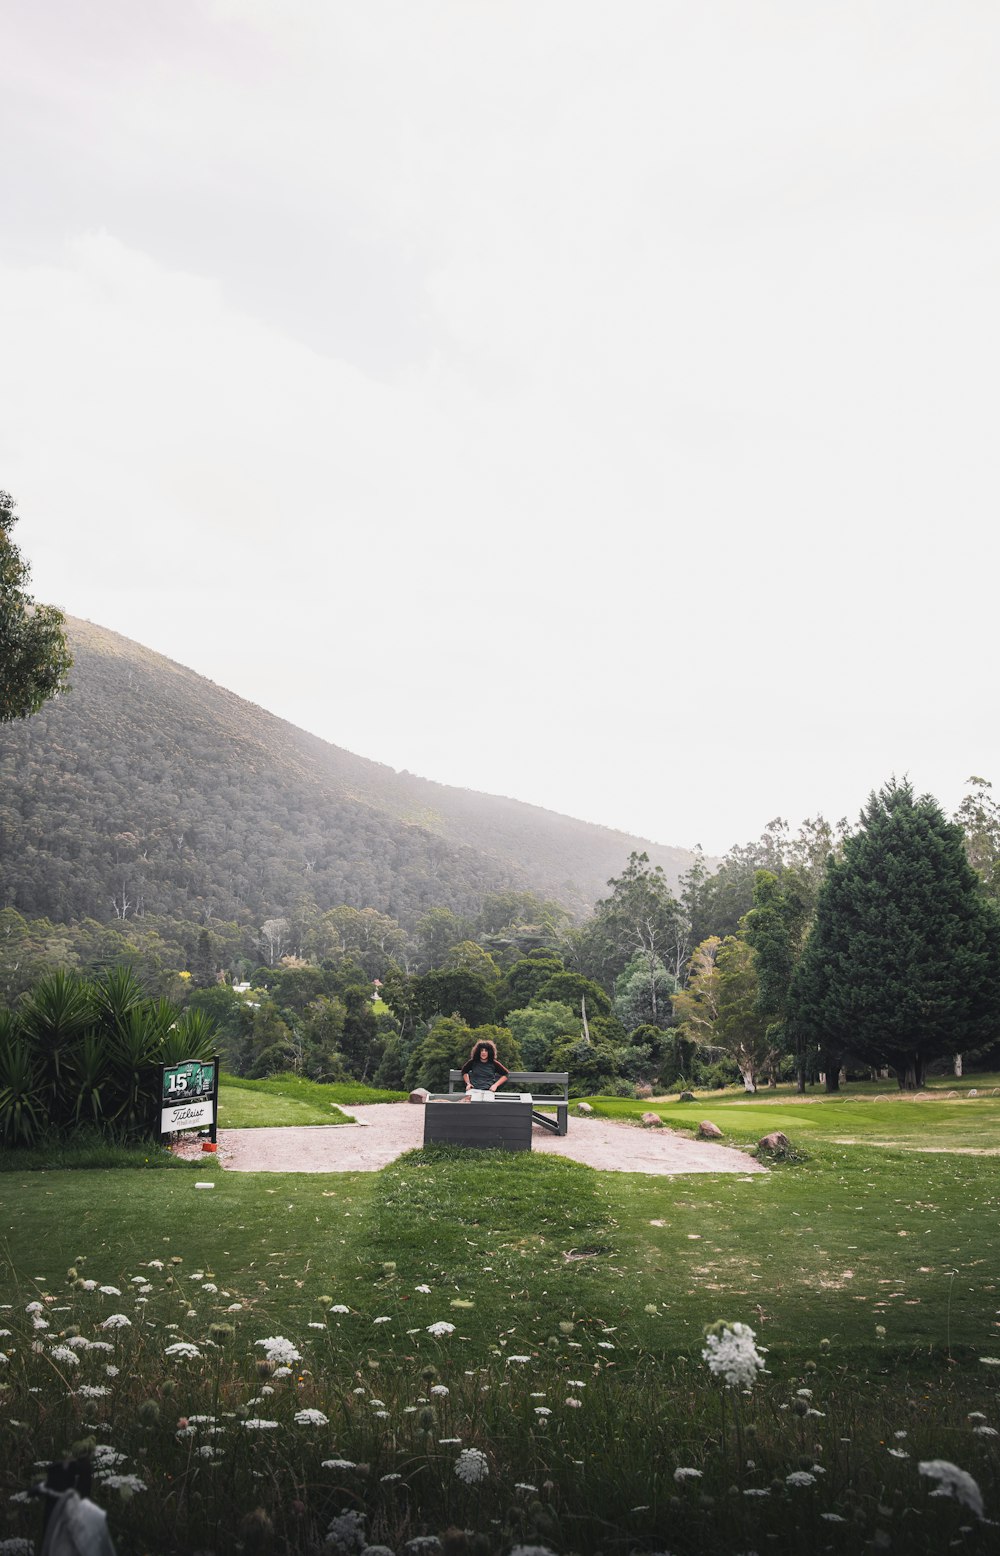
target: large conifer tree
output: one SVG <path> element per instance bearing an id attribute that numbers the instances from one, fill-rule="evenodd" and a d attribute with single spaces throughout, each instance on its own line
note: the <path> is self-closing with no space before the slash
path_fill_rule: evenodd
<path id="1" fill-rule="evenodd" d="M 901 1089 L 921 1086 L 927 1061 L 980 1047 L 991 1039 L 1000 1023 L 1000 916 L 986 899 L 966 855 L 961 828 L 947 820 L 931 796 L 915 798 L 911 785 L 894 781 L 871 797 L 862 815 L 860 830 L 845 843 L 842 858 L 830 861 L 818 900 L 816 919 L 793 982 L 790 1013 L 818 1043 L 830 1088 L 846 1053 L 873 1065 L 887 1064 L 896 1072 Z"/>

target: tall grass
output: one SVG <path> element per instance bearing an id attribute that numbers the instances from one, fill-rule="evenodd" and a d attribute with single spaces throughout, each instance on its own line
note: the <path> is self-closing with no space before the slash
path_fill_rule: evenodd
<path id="1" fill-rule="evenodd" d="M 828 1313 L 804 1284 L 798 1295 L 817 1309 L 790 1339 L 791 1307 L 762 1326 L 723 1259 L 687 1300 L 701 1323 L 687 1323 L 670 1307 L 679 1272 L 670 1267 L 692 1224 L 721 1237 L 723 1196 L 765 1192 L 786 1209 L 823 1180 L 823 1161 L 750 1185 L 646 1180 L 652 1198 L 629 1210 L 638 1183 L 557 1159 L 436 1149 L 408 1154 L 376 1176 L 222 1181 L 209 1193 L 180 1178 L 110 1173 L 103 1220 L 85 1221 L 68 1173 L 28 1188 L 39 1242 L 0 1199 L 21 1253 L 4 1292 L 0 1481 L 8 1498 L 29 1484 L 39 1460 L 75 1447 L 92 1453 L 119 1553 L 360 1550 L 362 1537 L 398 1551 L 419 1535 L 440 1536 L 450 1556 L 536 1545 L 558 1552 L 838 1551 L 996 1550 L 996 1529 L 919 1472 L 921 1462 L 947 1460 L 974 1477 L 990 1520 L 1000 1516 L 1000 1366 L 984 1309 L 978 1348 L 946 1347 L 945 1334 L 920 1352 L 893 1346 L 893 1314 L 865 1312 L 857 1335 L 818 1330 Z M 702 1325 L 718 1318 L 748 1320 L 768 1346 L 768 1373 L 748 1392 L 722 1389 L 702 1360 Z M 638 1224 L 653 1206 L 683 1218 L 670 1251 L 649 1234 L 658 1269 L 637 1259 Z M 6 1501 L 8 1536 L 30 1535 L 38 1512 L 20 1501 Z M 769 1223 L 760 1199 L 743 1241 L 749 1252 Z M 55 1247 L 87 1255 L 54 1274 Z M 895 1231 L 870 1247 L 889 1269 Z M 945 1285 L 931 1323 L 944 1316 Z"/>

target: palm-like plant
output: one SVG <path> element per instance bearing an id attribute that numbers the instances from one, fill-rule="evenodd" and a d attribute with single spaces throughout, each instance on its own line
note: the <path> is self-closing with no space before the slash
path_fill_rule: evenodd
<path id="1" fill-rule="evenodd" d="M 52 1122 L 60 1124 L 65 1121 L 69 1079 L 74 1053 L 92 1019 L 92 991 L 89 985 L 72 973 L 59 970 L 44 977 L 22 1001 L 18 1012 L 20 1031 L 31 1052 L 33 1063 L 37 1063 L 45 1098 L 45 1107 Z"/>
<path id="2" fill-rule="evenodd" d="M 47 1120 L 45 1093 L 41 1069 L 21 1031 L 17 1019 L 8 1011 L 0 1010 L 0 1137 L 5 1145 L 31 1145 L 44 1131 Z"/>

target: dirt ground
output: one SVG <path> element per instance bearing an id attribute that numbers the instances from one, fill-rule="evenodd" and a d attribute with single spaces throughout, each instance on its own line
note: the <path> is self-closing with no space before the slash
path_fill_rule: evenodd
<path id="1" fill-rule="evenodd" d="M 185 1157 L 202 1157 L 206 1168 L 243 1172 L 338 1172 L 379 1170 L 404 1152 L 422 1145 L 424 1109 L 418 1104 L 397 1103 L 355 1106 L 348 1110 L 357 1124 L 219 1130 L 217 1154 L 201 1153 L 200 1142 L 190 1137 L 174 1149 Z M 644 1129 L 633 1125 L 571 1114 L 568 1134 L 560 1138 L 536 1124 L 531 1142 L 534 1151 L 555 1153 L 602 1170 L 661 1175 L 728 1172 L 745 1175 L 767 1171 L 758 1162 L 739 1151 L 673 1133 L 667 1129 Z"/>

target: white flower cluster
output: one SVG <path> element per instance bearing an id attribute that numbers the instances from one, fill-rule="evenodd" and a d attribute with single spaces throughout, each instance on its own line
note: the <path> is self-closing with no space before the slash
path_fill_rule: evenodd
<path id="1" fill-rule="evenodd" d="M 165 1348 L 164 1355 L 168 1357 L 174 1357 L 180 1359 L 200 1359 L 201 1353 L 197 1346 L 190 1342 L 178 1341 Z"/>
<path id="2" fill-rule="evenodd" d="M 103 1329 L 114 1329 L 127 1327 L 131 1327 L 131 1322 L 127 1316 L 120 1313 L 116 1313 L 108 1316 L 99 1326 Z"/>
<path id="3" fill-rule="evenodd" d="M 324 1542 L 325 1547 L 337 1553 L 337 1556 L 356 1556 L 368 1545 L 364 1527 L 366 1520 L 365 1515 L 351 1509 L 344 1509 L 340 1514 L 332 1519 L 328 1527 Z"/>
<path id="4" fill-rule="evenodd" d="M 296 1424 L 310 1426 L 325 1426 L 329 1424 L 328 1418 L 322 1411 L 312 1408 L 304 1408 L 295 1413 L 294 1419 Z"/>
<path id="5" fill-rule="evenodd" d="M 264 1348 L 268 1360 L 286 1365 L 301 1360 L 301 1352 L 286 1338 L 279 1335 L 258 1340 L 255 1344 Z"/>
<path id="6" fill-rule="evenodd" d="M 455 1475 L 467 1485 L 477 1484 L 489 1477 L 489 1469 L 485 1453 L 472 1447 L 461 1451 L 455 1463 Z"/>
<path id="7" fill-rule="evenodd" d="M 437 1338 L 446 1336 L 454 1332 L 456 1326 L 446 1321 L 438 1321 L 427 1327 L 427 1332 Z"/>
<path id="8" fill-rule="evenodd" d="M 732 1324 L 720 1323 L 707 1333 L 702 1356 L 714 1376 L 722 1378 L 727 1385 L 750 1388 L 765 1365 L 762 1354 L 755 1345 L 755 1332 L 747 1325 L 737 1322 Z"/>
<path id="9" fill-rule="evenodd" d="M 938 1482 L 938 1486 L 930 1495 L 953 1497 L 970 1510 L 979 1518 L 984 1518 L 984 1504 L 979 1486 L 970 1474 L 947 1460 L 921 1461 L 918 1466 L 920 1475 Z"/>

